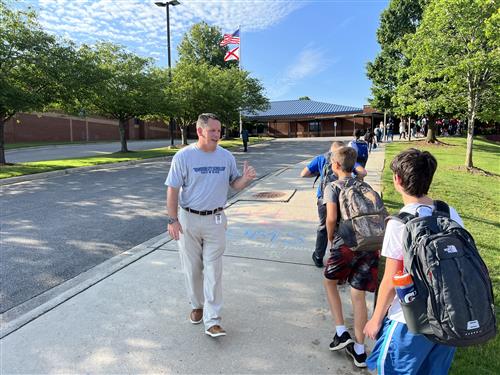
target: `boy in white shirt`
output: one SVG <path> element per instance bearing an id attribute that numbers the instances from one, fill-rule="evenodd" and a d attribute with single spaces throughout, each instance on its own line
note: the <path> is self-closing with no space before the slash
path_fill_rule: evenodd
<path id="1" fill-rule="evenodd" d="M 386 230 L 381 255 L 386 257 L 385 271 L 379 289 L 376 307 L 372 317 L 367 323 L 363 332 L 372 339 L 376 339 L 378 333 L 382 329 L 374 349 L 366 362 L 369 369 L 377 369 L 378 374 L 427 374 L 436 375 L 447 374 L 452 362 L 455 351 L 454 347 L 437 344 L 430 341 L 423 335 L 409 333 L 401 307 L 393 286 L 392 278 L 398 271 L 403 270 L 403 236 L 404 224 L 396 220 L 389 220 Z M 420 216 L 430 215 L 433 207 L 433 200 L 427 196 L 437 164 L 436 159 L 428 152 L 410 148 L 397 155 L 391 163 L 391 169 L 393 173 L 393 181 L 396 191 L 401 194 L 404 206 L 400 211 L 414 214 L 418 211 Z M 450 217 L 463 227 L 463 222 L 455 210 L 450 206 Z"/>

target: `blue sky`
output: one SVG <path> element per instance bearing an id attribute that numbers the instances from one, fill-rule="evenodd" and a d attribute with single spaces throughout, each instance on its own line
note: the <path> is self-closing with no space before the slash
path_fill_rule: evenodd
<path id="1" fill-rule="evenodd" d="M 312 100 L 361 107 L 370 95 L 370 83 L 365 74 L 366 63 L 375 57 L 379 49 L 375 35 L 381 12 L 388 4 L 388 0 L 324 0 L 303 1 L 257 0 L 179 0 L 182 4 L 170 8 L 172 54 L 173 66 L 177 58 L 176 46 L 192 25 L 203 20 L 209 24 L 219 26 L 224 33 L 231 33 L 241 24 L 241 65 L 264 84 L 266 96 L 271 100 L 284 100 L 297 99 L 301 96 L 309 96 Z M 113 41 L 140 55 L 153 58 L 159 66 L 166 66 L 166 26 L 165 9 L 157 7 L 152 0 L 24 0 L 20 4 L 32 6 L 39 13 L 39 21 L 47 31 L 78 42 L 93 43 L 99 40 Z"/>

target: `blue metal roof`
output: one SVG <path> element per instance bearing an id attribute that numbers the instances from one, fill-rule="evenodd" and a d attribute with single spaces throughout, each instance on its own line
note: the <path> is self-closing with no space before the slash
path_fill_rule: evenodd
<path id="1" fill-rule="evenodd" d="M 290 100 L 286 101 L 276 101 L 270 102 L 270 107 L 266 110 L 251 114 L 252 113 L 244 113 L 244 116 L 249 119 L 278 117 L 289 117 L 323 115 L 335 115 L 349 113 L 362 113 L 364 109 L 354 107 L 320 102 L 309 100 Z"/>

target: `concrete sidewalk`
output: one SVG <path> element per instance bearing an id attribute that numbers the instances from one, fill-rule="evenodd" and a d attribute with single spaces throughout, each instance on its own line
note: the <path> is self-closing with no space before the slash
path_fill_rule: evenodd
<path id="1" fill-rule="evenodd" d="M 188 322 L 189 308 L 175 242 L 162 235 L 130 251 L 129 256 L 116 261 L 108 268 L 102 267 L 92 280 L 84 285 L 78 285 L 41 307 L 30 316 L 22 317 L 2 327 L 5 337 L 0 341 L 1 361 L 0 370 L 1 374 L 24 373 L 187 373 L 205 374 L 220 373 L 341 374 L 362 373 L 344 352 L 332 353 L 328 349 L 334 329 L 322 284 L 322 271 L 312 265 L 311 254 L 315 241 L 317 217 L 313 179 L 300 179 L 299 172 L 308 162 L 304 161 L 267 177 L 251 188 L 233 197 L 227 209 L 229 220 L 223 279 L 225 304 L 222 324 L 229 334 L 225 338 L 213 339 L 204 334 L 202 325 L 194 326 Z M 369 174 L 367 181 L 379 190 L 384 158 L 384 146 L 372 152 L 367 167 Z M 342 293 L 347 324 L 352 333 L 352 313 L 348 287 L 343 287 Z M 370 295 L 369 311 L 374 303 Z"/>

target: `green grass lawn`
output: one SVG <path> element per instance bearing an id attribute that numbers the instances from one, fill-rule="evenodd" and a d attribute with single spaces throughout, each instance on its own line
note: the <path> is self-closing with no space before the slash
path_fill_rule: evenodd
<path id="1" fill-rule="evenodd" d="M 159 148 L 147 150 L 124 153 L 117 152 L 102 155 L 75 159 L 67 159 L 43 161 L 20 163 L 12 165 L 0 166 L 0 179 L 38 173 L 47 172 L 58 170 L 98 165 L 101 164 L 116 163 L 134 160 L 139 160 L 174 155 L 178 150 L 176 149 Z M 225 148 L 229 148 L 242 146 L 242 141 L 239 139 L 229 139 L 225 140 L 221 140 L 219 144 Z M 251 137 L 249 143 L 253 144 L 269 140 L 273 138 L 259 137 Z"/>
<path id="2" fill-rule="evenodd" d="M 443 146 L 427 145 L 424 141 L 410 142 L 395 142 L 387 145 L 385 166 L 383 177 L 383 195 L 386 206 L 392 214 L 402 207 L 402 201 L 399 194 L 395 192 L 392 182 L 392 173 L 389 166 L 394 156 L 401 151 L 409 147 L 414 147 L 431 152 L 437 158 L 438 166 L 431 188 L 430 195 L 433 199 L 440 199 L 455 207 L 462 218 L 466 228 L 474 237 L 478 248 L 489 269 L 490 275 L 493 283 L 497 313 L 497 322 L 500 322 L 499 306 L 500 292 L 500 237 L 499 233 L 500 223 L 499 217 L 500 207 L 500 145 L 480 139 L 474 139 L 473 158 L 474 166 L 490 173 L 490 175 L 482 173 L 470 173 L 460 167 L 464 165 L 466 148 L 466 138 L 441 138 L 447 145 Z M 483 346 L 464 348 L 459 348 L 455 357 L 450 374 L 479 374 L 498 374 L 500 370 L 500 338 L 498 337 Z"/>

